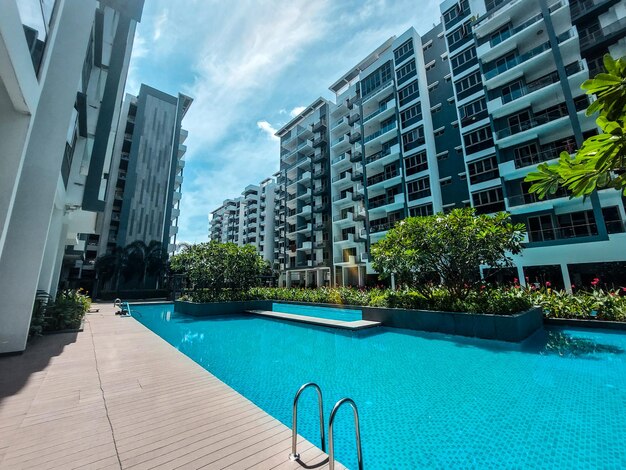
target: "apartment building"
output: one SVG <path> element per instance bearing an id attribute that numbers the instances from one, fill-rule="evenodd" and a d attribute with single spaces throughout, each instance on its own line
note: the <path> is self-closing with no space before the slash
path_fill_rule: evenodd
<path id="1" fill-rule="evenodd" d="M 528 236 L 523 253 L 515 257 L 516 275 L 522 283 L 549 280 L 557 287 L 586 284 L 601 272 L 605 282 L 624 283 L 626 254 L 622 248 L 626 241 L 624 203 L 618 191 L 610 190 L 600 191 L 587 199 L 569 199 L 564 191 L 542 201 L 529 192 L 529 185 L 523 179 L 541 163 L 556 159 L 562 151 L 574 152 L 588 136 L 597 133 L 594 117 L 584 116 L 590 100 L 579 87 L 588 77 L 601 71 L 601 57 L 609 51 L 614 57 L 626 55 L 626 1 L 553 1 L 547 0 L 501 1 L 445 1 L 441 5 L 463 148 L 472 205 L 482 214 L 502 210 L 510 211 L 515 221 L 527 224 Z"/>
<path id="2" fill-rule="evenodd" d="M 279 130 L 276 134 L 280 139 L 280 174 L 278 182 L 279 200 L 277 225 L 279 281 L 279 285 L 292 286 L 321 286 L 334 284 L 333 268 L 332 217 L 330 177 L 329 138 L 329 114 L 332 104 L 320 97 Z"/>
<path id="3" fill-rule="evenodd" d="M 468 204 L 467 188 L 462 160 L 459 156 L 460 141 L 455 109 L 450 100 L 451 84 L 444 39 L 439 25 L 422 38 L 412 27 L 399 37 L 390 38 L 329 88 L 336 96 L 335 105 L 331 107 L 330 145 L 335 279 L 339 285 L 361 285 L 376 282 L 377 276 L 371 265 L 368 253 L 371 245 L 382 238 L 389 228 L 408 215 L 427 215 Z"/>
<path id="4" fill-rule="evenodd" d="M 136 24 L 141 18 L 144 0 L 132 0 L 124 3 L 108 0 L 60 0 L 45 2 L 31 0 L 3 1 L 0 19 L 0 154 L 0 188 L 0 292 L 4 312 L 0 318 L 0 353 L 20 352 L 25 347 L 34 299 L 37 289 L 56 294 L 64 253 L 84 250 L 84 242 L 77 235 L 93 228 L 104 197 L 110 154 L 131 52 Z"/>
<path id="5" fill-rule="evenodd" d="M 179 93 L 176 97 L 142 83 L 138 96 L 127 95 L 124 104 L 124 118 L 120 120 L 109 181 L 106 204 L 100 232 L 99 254 L 103 254 L 116 246 L 125 246 L 138 239 L 146 243 L 155 240 L 160 241 L 171 255 L 175 251 L 185 160 L 187 131 L 182 128 L 182 120 L 193 102 L 192 98 Z"/>
<path id="6" fill-rule="evenodd" d="M 281 140 L 275 239 L 277 266 L 281 273 L 279 283 L 284 286 L 365 285 L 378 282 L 369 257 L 370 249 L 394 224 L 408 216 L 423 216 L 471 205 L 480 214 L 508 210 L 516 222 L 526 223 L 528 234 L 522 254 L 514 257 L 515 268 L 499 275 L 524 282 L 551 282 L 556 288 L 583 285 L 600 274 L 605 282 L 623 285 L 626 281 L 625 224 L 624 200 L 616 190 L 602 190 L 587 199 L 569 199 L 564 191 L 540 202 L 523 179 L 541 163 L 556 159 L 562 151 L 574 152 L 588 136 L 598 133 L 594 118 L 584 116 L 589 100 L 579 86 L 590 76 L 601 71 L 603 55 L 608 52 L 615 56 L 626 55 L 626 0 L 551 1 L 547 0 L 448 0 L 441 3 L 442 23 L 420 36 L 413 28 L 387 40 L 330 86 L 335 100 L 318 99 L 276 133 Z"/>
<path id="7" fill-rule="evenodd" d="M 241 197 L 225 200 L 220 207 L 211 212 L 209 220 L 209 239 L 225 243 L 230 242 L 240 246 L 253 245 L 264 259 L 273 265 L 276 259 L 275 248 L 276 244 L 275 240 L 276 236 L 275 224 L 277 212 L 278 195 L 276 191 L 277 186 L 276 175 L 265 179 L 257 185 L 248 185 L 242 193 Z"/>

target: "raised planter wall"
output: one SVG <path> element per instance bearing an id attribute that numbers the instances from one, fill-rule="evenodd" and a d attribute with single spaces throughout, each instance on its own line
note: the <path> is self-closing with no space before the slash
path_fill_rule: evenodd
<path id="1" fill-rule="evenodd" d="M 515 315 L 495 315 L 432 311 L 331 304 L 285 301 L 260 300 L 252 301 L 201 303 L 196 303 L 179 301 L 175 301 L 175 310 L 181 313 L 196 316 L 205 316 L 243 313 L 247 310 L 272 310 L 272 303 L 278 303 L 361 310 L 363 319 L 381 322 L 382 326 L 432 332 L 513 342 L 518 342 L 522 341 L 543 327 L 543 319 L 541 309 L 537 307 Z"/>

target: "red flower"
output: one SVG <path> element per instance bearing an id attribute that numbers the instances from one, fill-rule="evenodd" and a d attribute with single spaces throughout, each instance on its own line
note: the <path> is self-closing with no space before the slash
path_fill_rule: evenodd
<path id="1" fill-rule="evenodd" d="M 481 291 L 482 290 L 486 289 L 486 286 L 482 285 L 481 287 Z"/>
<path id="2" fill-rule="evenodd" d="M 596 277 L 592 280 L 591 285 L 594 286 L 598 285 L 600 283 L 600 279 Z"/>
<path id="3" fill-rule="evenodd" d="M 551 287 L 551 284 L 548 280 L 545 284 L 547 288 L 548 286 L 548 288 Z"/>
<path id="4" fill-rule="evenodd" d="M 571 284 L 571 288 L 574 289 L 577 287 L 573 284 Z"/>
<path id="5" fill-rule="evenodd" d="M 518 282 L 518 278 L 514 278 L 513 281 L 516 285 Z"/>

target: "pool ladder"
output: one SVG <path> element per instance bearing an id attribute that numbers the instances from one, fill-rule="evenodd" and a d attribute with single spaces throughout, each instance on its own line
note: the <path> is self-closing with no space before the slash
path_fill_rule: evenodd
<path id="1" fill-rule="evenodd" d="M 122 300 L 118 298 L 116 298 L 114 302 L 114 307 L 115 307 L 119 308 L 122 313 L 122 316 L 130 316 L 131 312 L 129 302 L 122 302 Z"/>
<path id="2" fill-rule="evenodd" d="M 351 405 L 353 412 L 355 427 L 357 457 L 359 470 L 363 470 L 359 420 L 358 411 L 355 402 L 349 398 L 343 398 L 336 403 L 331 412 L 329 420 L 328 436 L 329 440 L 329 470 L 334 470 L 334 443 L 333 428 L 335 416 L 340 408 L 345 404 Z M 290 460 L 299 460 L 300 456 L 297 451 L 297 408 L 299 399 L 303 391 L 310 387 L 315 388 L 318 398 L 318 404 L 320 419 L 321 450 L 326 453 L 325 442 L 322 390 L 316 383 L 310 382 L 301 386 L 294 397 L 292 421 L 292 451 L 289 456 Z"/>

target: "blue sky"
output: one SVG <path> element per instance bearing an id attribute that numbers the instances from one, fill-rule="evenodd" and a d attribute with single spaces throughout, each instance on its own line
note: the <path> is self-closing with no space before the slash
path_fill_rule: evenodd
<path id="1" fill-rule="evenodd" d="M 189 130 L 178 241 L 202 242 L 207 240 L 208 214 L 225 199 L 238 196 L 246 185 L 257 183 L 279 169 L 279 143 L 272 133 L 291 119 L 291 115 L 320 96 L 333 98 L 328 87 L 344 73 L 392 35 L 399 35 L 412 25 L 420 33 L 426 33 L 439 19 L 439 0 L 176 0 L 146 0 L 142 22 L 138 25 L 126 91 L 136 95 L 142 82 L 172 94 L 182 91 L 195 99 L 182 124 Z"/>

